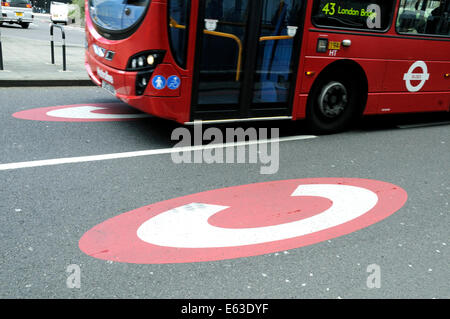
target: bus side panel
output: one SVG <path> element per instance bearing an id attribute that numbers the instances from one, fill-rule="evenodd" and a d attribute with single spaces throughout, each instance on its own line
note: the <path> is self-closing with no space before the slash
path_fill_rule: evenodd
<path id="1" fill-rule="evenodd" d="M 450 102 L 448 95 L 450 88 L 450 78 L 444 76 L 450 72 L 450 62 L 446 62 L 450 55 L 450 41 L 442 41 L 395 38 L 389 36 L 396 34 L 392 30 L 384 36 L 371 37 L 370 34 L 363 35 L 347 34 L 344 30 L 342 34 L 328 33 L 325 29 L 318 32 L 305 31 L 305 36 L 308 40 L 304 42 L 304 56 L 299 74 L 300 89 L 297 94 L 298 98 L 293 110 L 293 118 L 304 118 L 307 99 L 306 97 L 318 75 L 330 64 L 336 61 L 344 59 L 354 61 L 362 67 L 367 77 L 368 83 L 368 99 L 364 114 L 376 114 L 448 110 Z M 429 75 L 422 88 L 417 92 L 408 91 L 405 78 L 406 74 L 422 73 L 422 69 L 409 70 L 416 61 L 424 61 Z M 344 40 L 351 40 L 351 47 L 340 46 L 340 50 L 329 50 L 323 53 L 316 53 L 318 38 L 324 38 L 331 42 L 340 43 Z M 416 86 L 421 82 L 416 80 L 416 75 L 412 75 L 411 86 Z M 314 76 L 305 76 L 307 71 L 314 72 Z"/>
<path id="2" fill-rule="evenodd" d="M 383 83 L 383 92 L 387 92 L 380 95 L 380 113 L 390 112 L 395 113 L 430 111 L 445 111 L 450 109 L 450 79 L 445 77 L 445 74 L 450 72 L 450 62 L 431 61 L 421 60 L 392 60 L 386 62 L 387 70 Z"/>
<path id="3" fill-rule="evenodd" d="M 383 92 L 383 78 L 384 80 L 387 66 L 385 61 L 381 60 L 359 59 L 334 58 L 312 57 L 305 57 L 304 68 L 305 72 L 310 71 L 315 72 L 314 77 L 309 77 L 303 74 L 302 73 L 303 78 L 299 80 L 302 82 L 301 89 L 301 93 L 308 93 L 317 77 L 323 69 L 332 63 L 341 60 L 352 60 L 361 66 L 367 76 L 369 92 Z"/>
<path id="4" fill-rule="evenodd" d="M 450 39 L 432 39 L 426 40 L 410 38 L 403 38 L 401 39 L 386 39 L 386 42 L 396 43 L 389 48 L 389 59 L 386 63 L 388 70 L 383 81 L 383 92 L 404 92 L 404 95 L 389 94 L 383 95 L 380 101 L 380 112 L 383 112 L 386 108 L 390 108 L 392 112 L 400 113 L 407 112 L 436 111 L 441 111 L 450 110 L 450 78 L 444 75 L 450 74 Z"/>
<path id="5" fill-rule="evenodd" d="M 341 58 L 320 57 L 314 56 L 306 56 L 303 61 L 303 72 L 299 72 L 300 92 L 298 96 L 298 99 L 294 105 L 293 112 L 293 119 L 300 119 L 305 118 L 307 99 L 309 93 L 315 80 L 322 70 L 332 63 L 343 59 Z M 383 86 L 383 78 L 385 77 L 386 67 L 385 61 L 365 59 L 351 59 L 359 64 L 367 75 L 368 82 L 369 94 L 365 110 L 365 114 L 377 114 L 379 111 L 378 96 L 372 92 L 382 92 Z M 304 72 L 315 72 L 313 76 L 306 76 Z"/>
<path id="6" fill-rule="evenodd" d="M 388 70 L 383 80 L 383 91 L 388 92 L 398 92 L 403 91 L 408 92 L 407 83 L 409 81 L 411 82 L 411 86 L 419 88 L 421 92 L 429 92 L 450 91 L 450 78 L 446 79 L 445 74 L 450 72 L 450 62 L 428 61 L 424 59 L 424 60 L 393 60 L 385 62 L 387 66 Z M 423 86 L 420 89 L 420 84 L 421 80 L 405 80 L 408 74 L 414 77 L 419 78 L 426 76 Z M 414 67 L 414 65 L 420 65 L 420 61 L 423 61 L 427 69 L 423 70 L 419 67 Z M 414 64 L 418 61 L 419 61 L 419 64 Z"/>
<path id="7" fill-rule="evenodd" d="M 387 113 L 402 113 L 415 112 L 438 111 L 450 111 L 450 92 L 434 92 L 412 93 L 379 93 L 379 110 L 376 114 Z"/>

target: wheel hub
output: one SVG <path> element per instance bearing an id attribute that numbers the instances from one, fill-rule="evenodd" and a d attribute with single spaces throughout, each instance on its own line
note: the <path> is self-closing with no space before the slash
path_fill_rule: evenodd
<path id="1" fill-rule="evenodd" d="M 343 113 L 343 112 L 347 106 L 348 101 L 347 94 L 347 89 L 342 83 L 334 81 L 324 86 L 318 99 L 318 103 L 321 113 L 325 116 L 329 118 L 333 118 L 338 116 Z"/>

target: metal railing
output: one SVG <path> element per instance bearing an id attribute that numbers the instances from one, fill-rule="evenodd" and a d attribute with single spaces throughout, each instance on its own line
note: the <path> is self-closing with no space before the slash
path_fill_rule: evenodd
<path id="1" fill-rule="evenodd" d="M 54 41 L 53 30 L 55 26 L 61 30 L 62 38 L 62 45 L 63 71 L 65 71 L 67 70 L 66 65 L 66 53 L 65 36 L 65 32 L 62 26 L 61 25 L 57 25 L 52 23 L 50 26 L 50 32 L 51 52 L 51 64 L 55 64 L 54 49 Z"/>
<path id="2" fill-rule="evenodd" d="M 0 70 L 3 70 L 3 61 L 2 50 L 1 35 L 1 29 L 0 32 Z"/>

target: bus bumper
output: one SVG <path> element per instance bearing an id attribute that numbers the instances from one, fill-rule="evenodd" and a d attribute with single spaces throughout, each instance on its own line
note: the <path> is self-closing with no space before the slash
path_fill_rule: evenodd
<path id="1" fill-rule="evenodd" d="M 133 72 L 118 70 L 110 67 L 100 62 L 88 51 L 85 52 L 85 67 L 90 78 L 96 85 L 105 89 L 127 104 L 149 114 L 183 123 L 189 121 L 190 111 L 180 95 L 180 89 L 176 90 L 157 90 L 149 84 L 143 95 L 136 95 L 136 84 L 137 72 Z M 163 73 L 172 74 L 174 73 L 171 66 L 165 65 L 161 65 L 155 70 L 154 74 L 161 74 L 157 72 L 163 71 Z"/>

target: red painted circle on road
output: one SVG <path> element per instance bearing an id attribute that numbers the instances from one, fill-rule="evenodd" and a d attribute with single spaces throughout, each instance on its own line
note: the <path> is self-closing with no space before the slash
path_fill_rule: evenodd
<path id="1" fill-rule="evenodd" d="M 13 114 L 14 117 L 21 119 L 40 121 L 75 122 L 88 122 L 111 121 L 125 121 L 141 119 L 150 117 L 150 115 L 141 112 L 123 103 L 97 103 L 93 104 L 82 104 L 58 106 L 36 108 L 22 111 Z"/>
<path id="2" fill-rule="evenodd" d="M 213 190 L 172 199 L 145 206 L 112 218 L 96 226 L 84 234 L 79 243 L 80 250 L 92 257 L 119 262 L 146 264 L 180 263 L 210 261 L 253 256 L 287 250 L 313 244 L 350 233 L 373 224 L 391 215 L 403 206 L 407 199 L 407 192 L 396 185 L 375 180 L 348 178 L 311 178 L 278 181 L 244 185 Z"/>

